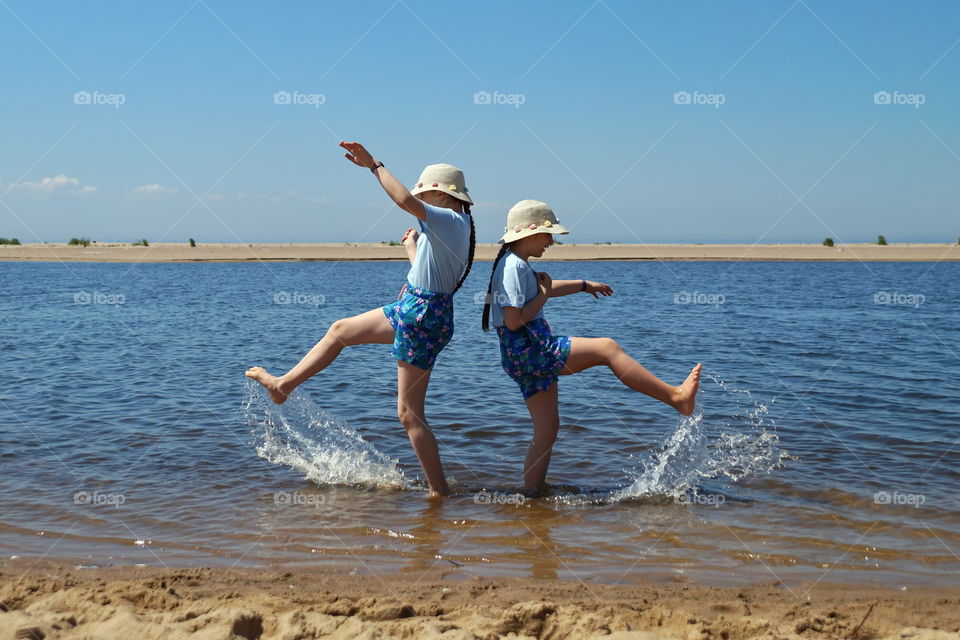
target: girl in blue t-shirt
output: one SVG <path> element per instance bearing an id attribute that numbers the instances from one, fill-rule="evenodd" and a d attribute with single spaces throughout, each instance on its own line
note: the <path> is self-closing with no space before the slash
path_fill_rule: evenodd
<path id="1" fill-rule="evenodd" d="M 533 422 L 534 436 L 527 450 L 524 467 L 524 484 L 528 493 L 534 494 L 542 489 L 559 426 L 557 379 L 559 375 L 573 374 L 598 365 L 608 366 L 624 385 L 668 404 L 684 415 L 689 415 L 694 409 L 701 368 L 698 363 L 680 386 L 672 386 L 662 381 L 628 355 L 614 339 L 555 336 L 543 316 L 542 308 L 549 298 L 585 292 L 596 297 L 613 295 L 609 285 L 585 280 L 554 281 L 546 273 L 534 271 L 527 261 L 529 257 L 541 257 L 546 248 L 554 243 L 553 234 L 568 234 L 547 204 L 532 200 L 522 200 L 508 212 L 506 232 L 500 240 L 503 244 L 493 266 L 482 322 L 483 330 L 489 330 L 490 310 L 500 340 L 502 368 L 519 385 Z"/>
<path id="2" fill-rule="evenodd" d="M 447 495 L 449 491 L 442 468 L 436 440 L 425 419 L 424 402 L 431 371 L 437 356 L 453 336 L 453 294 L 459 290 L 470 271 L 474 257 L 475 231 L 470 211 L 473 201 L 467 193 L 463 173 L 455 167 L 445 164 L 430 165 L 424 169 L 415 188 L 411 192 L 402 184 L 358 142 L 341 142 L 340 146 L 347 150 L 345 157 L 358 166 L 370 169 L 387 193 L 399 207 L 419 219 L 420 232 L 410 228 L 402 239 L 412 266 L 398 300 L 383 307 L 334 322 L 320 342 L 291 370 L 279 377 L 271 375 L 262 367 L 253 367 L 244 374 L 265 386 L 275 404 L 282 404 L 296 387 L 331 364 L 345 347 L 372 343 L 393 344 L 392 353 L 398 364 L 398 414 L 425 474 L 432 495 Z"/>

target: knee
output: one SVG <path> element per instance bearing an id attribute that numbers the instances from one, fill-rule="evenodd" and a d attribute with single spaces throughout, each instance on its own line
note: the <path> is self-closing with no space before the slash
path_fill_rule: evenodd
<path id="1" fill-rule="evenodd" d="M 609 359 L 623 353 L 623 348 L 613 338 L 602 338 L 601 346 L 601 352 Z"/>
<path id="2" fill-rule="evenodd" d="M 552 448 L 557 439 L 558 431 L 558 427 L 554 427 L 542 430 L 535 434 L 535 441 L 539 446 L 547 448 Z"/>
<path id="3" fill-rule="evenodd" d="M 554 429 L 549 432 L 544 440 L 543 444 L 551 449 L 553 447 L 557 439 L 558 431 L 557 429 Z"/>
<path id="4" fill-rule="evenodd" d="M 398 403 L 397 408 L 397 415 L 401 423 L 406 427 L 411 420 L 412 412 L 408 406 L 402 403 Z"/>
<path id="5" fill-rule="evenodd" d="M 332 338 L 342 342 L 346 332 L 346 323 L 342 318 L 333 323 L 328 330 L 328 335 Z"/>
<path id="6" fill-rule="evenodd" d="M 408 431 L 412 429 L 418 428 L 421 426 L 421 422 L 415 410 L 405 403 L 398 403 L 397 412 L 398 417 L 404 428 Z"/>

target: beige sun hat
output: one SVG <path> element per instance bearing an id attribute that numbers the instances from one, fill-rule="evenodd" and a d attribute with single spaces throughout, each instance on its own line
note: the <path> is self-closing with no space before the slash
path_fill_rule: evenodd
<path id="1" fill-rule="evenodd" d="M 410 194 L 415 195 L 427 191 L 436 190 L 441 191 L 469 204 L 474 204 L 467 192 L 463 172 L 458 168 L 448 164 L 434 164 L 426 167 L 421 174 L 416 185 Z"/>
<path id="2" fill-rule="evenodd" d="M 545 203 L 534 200 L 526 199 L 517 203 L 509 210 L 504 234 L 500 240 L 500 244 L 513 242 L 527 236 L 539 233 L 566 234 L 570 233 L 566 228 L 559 224 L 553 210 Z"/>

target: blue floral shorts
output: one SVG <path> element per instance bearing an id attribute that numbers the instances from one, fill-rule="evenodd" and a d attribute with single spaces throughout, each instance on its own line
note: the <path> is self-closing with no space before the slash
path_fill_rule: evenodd
<path id="1" fill-rule="evenodd" d="M 500 339 L 501 355 L 501 363 L 504 370 L 520 387 L 524 399 L 546 390 L 556 381 L 570 354 L 571 342 L 569 337 L 552 335 L 549 325 L 542 317 L 532 321 L 517 331 L 513 331 L 504 326 L 496 328 Z"/>
<path id="2" fill-rule="evenodd" d="M 398 300 L 383 307 L 383 311 L 396 332 L 392 350 L 393 357 L 425 370 L 431 370 L 439 353 L 451 339 L 454 331 L 453 300 L 452 294 L 434 292 L 412 287 L 404 287 Z"/>

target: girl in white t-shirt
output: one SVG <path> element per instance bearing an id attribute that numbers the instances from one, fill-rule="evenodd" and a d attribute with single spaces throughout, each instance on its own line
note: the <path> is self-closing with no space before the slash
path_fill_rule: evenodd
<path id="1" fill-rule="evenodd" d="M 484 331 L 488 330 L 491 309 L 500 342 L 502 368 L 519 385 L 533 422 L 534 434 L 525 458 L 524 482 L 527 493 L 534 494 L 543 488 L 559 424 L 557 379 L 559 375 L 573 374 L 600 365 L 609 367 L 625 386 L 668 404 L 685 416 L 694 410 L 701 368 L 698 363 L 680 386 L 666 384 L 624 352 L 618 343 L 611 339 L 555 336 L 543 316 L 542 308 L 549 298 L 585 292 L 595 297 L 612 295 L 611 286 L 586 280 L 554 281 L 546 273 L 534 271 L 527 261 L 529 257 L 540 257 L 553 242 L 553 234 L 568 234 L 547 204 L 532 200 L 525 200 L 516 204 L 509 212 L 502 246 L 493 266 L 482 322 Z"/>
<path id="2" fill-rule="evenodd" d="M 431 496 L 449 494 L 435 438 L 425 419 L 424 402 L 431 371 L 437 356 L 453 335 L 453 294 L 460 289 L 472 266 L 475 246 L 475 231 L 470 210 L 472 203 L 461 170 L 446 164 L 430 165 L 424 169 L 415 188 L 410 191 L 401 183 L 358 142 L 341 142 L 348 160 L 373 172 L 383 188 L 399 207 L 419 219 L 420 232 L 410 228 L 402 238 L 411 266 L 406 282 L 397 301 L 362 314 L 334 322 L 325 335 L 295 367 L 280 377 L 271 375 L 262 367 L 252 367 L 244 374 L 265 386 L 275 404 L 282 404 L 296 387 L 331 364 L 345 347 L 369 343 L 393 344 L 392 353 L 398 365 L 398 414 L 426 476 Z"/>

